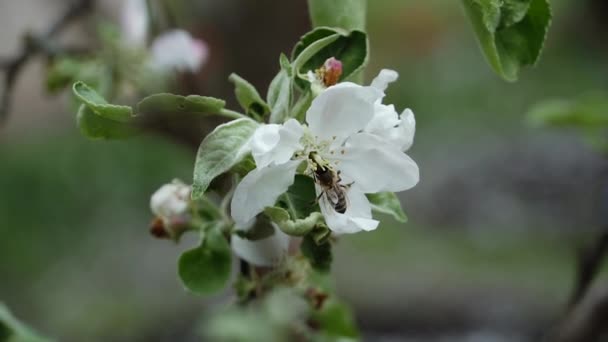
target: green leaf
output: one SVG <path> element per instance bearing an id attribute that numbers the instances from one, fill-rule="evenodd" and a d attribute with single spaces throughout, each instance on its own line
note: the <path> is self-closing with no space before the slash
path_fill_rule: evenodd
<path id="1" fill-rule="evenodd" d="M 231 269 L 231 250 L 229 244 L 222 234 L 220 227 L 216 226 L 207 231 L 200 246 L 191 250 L 184 252 L 179 259 L 179 276 L 185 287 L 194 293 L 201 295 L 207 295 L 222 290 L 227 284 L 230 277 Z"/>
<path id="2" fill-rule="evenodd" d="M 462 0 L 466 11 L 471 21 L 482 50 L 495 72 L 508 81 L 516 81 L 522 67 L 535 65 L 540 56 L 551 20 L 552 15 L 550 6 L 547 0 Z"/>
<path id="3" fill-rule="evenodd" d="M 301 219 L 296 219 L 292 220 L 288 211 L 279 207 L 268 207 L 264 209 L 265 215 L 269 217 L 282 231 L 289 235 L 296 236 L 304 236 L 310 232 L 318 225 L 324 223 L 324 220 L 322 214 L 318 212 L 311 213 L 308 217 Z"/>
<path id="4" fill-rule="evenodd" d="M 103 118 L 120 122 L 130 122 L 133 118 L 133 109 L 129 106 L 125 106 L 109 104 L 106 100 L 93 89 L 84 83 L 79 81 L 73 85 L 73 92 L 78 99 L 96 114 Z"/>
<path id="5" fill-rule="evenodd" d="M 261 216 L 256 219 L 254 226 L 249 229 L 245 230 L 235 230 L 235 234 L 242 238 L 254 241 L 264 239 L 273 235 L 275 230 L 270 223 L 267 218 Z"/>
<path id="6" fill-rule="evenodd" d="M 602 93 L 595 93 L 591 94 L 586 94 L 576 99 L 570 100 L 556 99 L 543 101 L 532 107 L 527 114 L 527 119 L 530 124 L 534 126 L 568 127 L 585 128 L 597 128 L 601 127 L 608 128 L 608 94 Z"/>
<path id="7" fill-rule="evenodd" d="M 325 302 L 320 310 L 312 312 L 312 320 L 320 325 L 320 331 L 329 337 L 351 338 L 356 339 L 360 336 L 356 324 L 355 319 L 350 309 L 344 304 L 333 297 L 333 296 Z"/>
<path id="8" fill-rule="evenodd" d="M 202 142 L 198 150 L 194 170 L 194 175 L 192 195 L 193 200 L 201 197 L 204 193 L 213 179 L 218 176 L 229 170 L 240 162 L 248 154 L 248 150 L 245 146 L 250 137 L 258 126 L 256 122 L 250 119 L 239 119 L 221 125 L 215 128 Z"/>
<path id="9" fill-rule="evenodd" d="M 185 113 L 200 114 L 204 115 L 209 114 L 215 114 L 225 107 L 225 101 L 217 98 L 195 95 L 184 96 L 167 93 L 159 93 L 147 97 L 138 103 L 137 108 L 137 112 L 143 114 L 151 114 L 168 113 L 172 114 Z"/>
<path id="10" fill-rule="evenodd" d="M 14 317 L 5 305 L 0 302 L 0 341 L 7 342 L 48 342 L 49 340 L 40 336 L 31 329 Z"/>
<path id="11" fill-rule="evenodd" d="M 325 241 L 321 243 L 317 243 L 313 237 L 308 235 L 303 238 L 301 246 L 301 250 L 303 255 L 308 259 L 312 267 L 316 270 L 322 272 L 329 272 L 331 267 L 332 259 L 331 243 L 329 241 Z"/>
<path id="12" fill-rule="evenodd" d="M 139 129 L 130 123 L 115 121 L 96 115 L 91 108 L 83 104 L 80 107 L 77 114 L 77 123 L 82 134 L 89 138 L 98 139 L 124 139 L 139 134 Z"/>
<path id="13" fill-rule="evenodd" d="M 288 74 L 287 70 L 282 69 L 271 82 L 268 91 L 267 97 L 268 103 L 271 109 L 269 120 L 270 123 L 283 123 L 289 116 L 290 105 L 292 94 L 292 79 Z"/>
<path id="14" fill-rule="evenodd" d="M 310 177 L 302 175 L 296 175 L 294 182 L 288 189 L 288 191 L 279 199 L 278 204 L 289 212 L 291 219 L 301 219 L 309 217 L 311 213 L 320 211 L 316 200 L 317 196 L 315 191 L 314 180 Z"/>
<path id="15" fill-rule="evenodd" d="M 333 27 L 338 27 L 344 29 L 351 30 L 355 29 L 365 31 L 367 0 L 308 0 L 311 21 L 314 27 L 324 26 Z"/>
<path id="16" fill-rule="evenodd" d="M 398 198 L 394 193 L 390 192 L 382 192 L 380 193 L 370 194 L 366 194 L 367 197 L 371 205 L 373 210 L 380 213 L 385 214 L 391 215 L 396 220 L 403 223 L 407 222 L 407 218 L 406 214 L 402 210 L 401 204 Z"/>
<path id="17" fill-rule="evenodd" d="M 234 73 L 229 76 L 229 81 L 235 84 L 235 94 L 238 101 L 247 114 L 255 118 L 260 121 L 270 112 L 270 108 L 262 98 L 254 86 L 250 83 L 235 73 Z"/>
<path id="18" fill-rule="evenodd" d="M 304 75 L 309 71 L 313 71 L 321 67 L 328 58 L 334 57 L 342 62 L 343 71 L 340 80 L 345 80 L 355 75 L 367 65 L 369 57 L 369 44 L 367 36 L 364 32 L 355 30 L 350 32 L 339 29 L 326 27 L 319 27 L 301 37 L 300 41 L 295 46 L 292 54 L 294 61 L 294 72 L 300 75 Z"/>

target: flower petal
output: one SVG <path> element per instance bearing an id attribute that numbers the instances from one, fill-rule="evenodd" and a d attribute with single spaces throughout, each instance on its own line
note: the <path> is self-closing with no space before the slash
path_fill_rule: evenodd
<path id="1" fill-rule="evenodd" d="M 374 103 L 384 95 L 377 88 L 360 86 L 349 82 L 345 82 L 328 88 L 315 98 L 312 103 L 306 114 L 306 120 L 310 128 L 311 132 L 321 140 L 328 140 L 335 136 L 338 137 L 346 137 L 363 129 L 373 117 L 374 113 Z"/>
<path id="2" fill-rule="evenodd" d="M 183 30 L 175 29 L 164 33 L 157 37 L 153 42 L 151 48 L 152 63 L 152 68 L 162 72 L 166 72 L 175 70 L 197 72 L 206 61 L 209 55 L 209 50 L 207 46 L 203 41 L 195 39 L 187 32 Z"/>
<path id="3" fill-rule="evenodd" d="M 388 69 L 382 69 L 373 81 L 372 80 L 371 86 L 383 92 L 386 90 L 389 84 L 395 82 L 398 78 L 399 75 L 396 71 Z"/>
<path id="4" fill-rule="evenodd" d="M 265 124 L 267 125 L 262 125 L 256 129 L 249 143 L 252 155 L 258 168 L 264 167 L 268 165 L 272 162 L 272 150 L 279 144 L 280 136 L 279 131 L 282 125 L 274 124 Z"/>
<path id="5" fill-rule="evenodd" d="M 248 173 L 237 186 L 231 202 L 231 215 L 235 222 L 239 226 L 245 226 L 258 214 L 263 211 L 265 207 L 274 205 L 278 197 L 285 192 L 294 181 L 296 168 L 302 161 L 292 161 L 279 165 L 272 165 L 262 168 L 257 168 Z"/>
<path id="6" fill-rule="evenodd" d="M 407 108 L 403 112 L 400 117 L 400 121 L 397 127 L 396 127 L 389 133 L 391 138 L 396 142 L 402 151 L 406 151 L 410 148 L 413 143 L 415 132 L 416 124 L 414 114 L 411 109 Z"/>
<path id="7" fill-rule="evenodd" d="M 320 208 L 327 225 L 333 232 L 338 234 L 355 233 L 361 231 L 370 231 L 377 228 L 379 221 L 372 219 L 371 208 L 369 201 L 363 192 L 355 185 L 346 190 L 347 201 L 347 209 L 344 215 L 335 211 L 331 203 L 328 201 L 326 196 L 322 196 L 320 200 Z M 319 186 L 316 186 L 317 194 L 320 194 L 321 190 Z"/>
<path id="8" fill-rule="evenodd" d="M 249 144 L 251 148 L 252 154 L 258 168 L 266 167 L 273 162 L 278 165 L 289 161 L 295 152 L 303 147 L 299 142 L 303 134 L 303 128 L 298 121 L 294 119 L 290 119 L 282 125 L 274 124 L 270 124 L 262 125 L 255 131 Z"/>
<path id="9" fill-rule="evenodd" d="M 395 110 L 394 105 L 385 105 L 380 103 L 376 103 L 374 107 L 374 115 L 363 131 L 375 134 L 382 136 L 386 133 L 386 131 L 396 126 L 400 123 L 398 114 Z"/>
<path id="10" fill-rule="evenodd" d="M 344 185 L 353 182 L 365 193 L 373 193 L 385 191 L 399 192 L 409 189 L 416 185 L 419 180 L 419 170 L 417 165 L 411 158 L 401 151 L 400 147 L 388 143 L 384 139 L 368 133 L 360 133 L 352 136 L 348 139 L 342 153 L 338 153 L 333 159 L 337 162 L 337 167 L 341 172 Z"/>
<path id="11" fill-rule="evenodd" d="M 246 261 L 257 266 L 272 266 L 277 264 L 288 252 L 290 240 L 290 236 L 284 233 L 273 224 L 274 230 L 274 234 L 264 239 L 254 241 L 242 238 L 237 235 L 233 235 L 231 239 L 231 245 L 234 252 L 237 256 Z"/>

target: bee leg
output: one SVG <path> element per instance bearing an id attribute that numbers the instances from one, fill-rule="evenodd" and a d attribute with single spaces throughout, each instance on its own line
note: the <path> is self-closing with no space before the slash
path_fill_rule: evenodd
<path id="1" fill-rule="evenodd" d="M 324 193 L 325 192 L 321 192 L 317 198 L 310 204 L 313 205 L 319 203 L 319 201 L 323 195 Z"/>

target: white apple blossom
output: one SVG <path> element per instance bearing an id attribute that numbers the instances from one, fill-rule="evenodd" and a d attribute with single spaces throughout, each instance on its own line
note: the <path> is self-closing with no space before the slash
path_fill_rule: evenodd
<path id="1" fill-rule="evenodd" d="M 257 167 L 246 175 L 236 188 L 231 205 L 231 214 L 237 225 L 246 226 L 266 207 L 274 205 L 280 195 L 284 193 L 293 182 L 297 169 L 303 161 L 308 163 L 307 174 L 311 174 L 315 164 L 322 163 L 339 175 L 348 201 L 346 210 L 343 214 L 336 211 L 325 195 L 320 198 L 320 207 L 328 227 L 336 233 L 350 233 L 373 230 L 377 227 L 378 221 L 372 219 L 371 206 L 365 194 L 388 191 L 397 192 L 412 188 L 419 180 L 418 165 L 403 152 L 409 148 L 413 140 L 415 122 L 411 111 L 407 110 L 399 116 L 392 105 L 381 104 L 388 84 L 395 81 L 398 75 L 395 71 L 382 70 L 369 87 L 346 82 L 329 87 L 314 99 L 306 114 L 306 125 L 302 125 L 293 118 L 281 125 L 275 124 L 263 125 L 256 130 L 249 144 Z M 317 186 L 317 195 L 324 190 Z M 314 155 L 315 161 L 309 159 Z"/>
<path id="2" fill-rule="evenodd" d="M 151 69 L 159 72 L 186 71 L 196 72 L 207 62 L 209 55 L 209 49 L 207 45 L 204 41 L 194 38 L 186 31 L 179 29 L 174 29 L 165 32 L 156 37 L 149 48 L 150 52 L 150 59 L 148 64 Z M 121 14 L 121 23 L 122 39 L 125 45 L 138 48 L 145 48 L 147 43 L 150 21 L 146 0 L 126 0 L 123 6 Z"/>
<path id="3" fill-rule="evenodd" d="M 151 210 L 157 217 L 161 219 L 166 227 L 170 227 L 174 225 L 178 225 L 187 221 L 189 217 L 189 208 L 191 187 L 178 180 L 173 180 L 172 182 L 162 186 L 151 196 L 150 203 Z"/>
<path id="4" fill-rule="evenodd" d="M 154 39 L 150 48 L 151 58 L 150 67 L 161 72 L 180 71 L 188 71 L 195 72 L 199 70 L 201 66 L 205 64 L 209 56 L 209 50 L 207 45 L 204 41 L 194 38 L 186 31 L 178 29 L 174 29 L 166 32 Z"/>

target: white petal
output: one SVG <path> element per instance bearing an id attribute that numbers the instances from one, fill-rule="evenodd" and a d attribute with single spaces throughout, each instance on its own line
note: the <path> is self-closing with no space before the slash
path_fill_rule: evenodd
<path id="1" fill-rule="evenodd" d="M 260 168 L 267 166 L 273 162 L 278 165 L 289 161 L 296 151 L 302 149 L 302 145 L 300 144 L 300 140 L 303 134 L 303 128 L 298 121 L 294 119 L 290 119 L 282 125 L 274 124 L 261 125 L 255 132 L 250 142 L 251 151 L 257 167 Z"/>
<path id="2" fill-rule="evenodd" d="M 383 96 L 382 92 L 372 87 L 364 87 L 348 82 L 344 82 L 328 88 L 315 98 L 312 103 L 306 114 L 306 120 L 310 128 L 311 132 L 321 140 L 326 140 L 330 139 L 334 136 L 339 137 L 346 137 L 365 128 L 374 115 L 374 103 Z"/>
<path id="3" fill-rule="evenodd" d="M 397 146 L 389 144 L 384 139 L 368 133 L 359 133 L 350 137 L 343 149 L 345 154 L 339 153 L 333 158 L 338 162 L 337 167 L 341 172 L 344 185 L 353 182 L 365 193 L 373 193 L 385 191 L 399 192 L 409 189 L 416 185 L 419 179 L 419 170 L 417 164 Z"/>
<path id="4" fill-rule="evenodd" d="M 388 130 L 398 125 L 400 121 L 397 113 L 395 110 L 394 105 L 384 105 L 380 103 L 376 103 L 374 107 L 374 116 L 364 129 L 365 132 L 373 133 L 381 136 L 385 134 L 387 130 Z"/>
<path id="5" fill-rule="evenodd" d="M 122 29 L 121 39 L 127 44 L 142 47 L 146 45 L 146 42 L 148 31 L 149 20 L 146 0 L 127 0 L 124 4 L 121 13 L 121 31 Z"/>
<path id="6" fill-rule="evenodd" d="M 236 235 L 233 235 L 231 241 L 231 245 L 234 252 L 237 256 L 246 261 L 257 266 L 272 266 L 277 264 L 288 252 L 290 240 L 290 236 L 284 233 L 273 224 L 274 228 L 274 234 L 264 239 L 254 241 L 242 238 Z"/>
<path id="7" fill-rule="evenodd" d="M 415 120 L 413 112 L 407 108 L 399 117 L 393 105 L 385 105 L 377 103 L 375 107 L 375 115 L 366 127 L 364 131 L 375 135 L 385 140 L 390 144 L 397 146 L 403 151 L 409 150 L 413 142 L 415 131 Z"/>
<path id="8" fill-rule="evenodd" d="M 357 186 L 354 185 L 346 190 L 347 202 L 347 211 L 343 214 L 339 213 L 334 210 L 332 206 L 327 200 L 326 196 L 322 196 L 320 200 L 320 208 L 323 215 L 328 226 L 333 232 L 338 234 L 355 233 L 361 231 L 370 231 L 376 229 L 379 223 L 378 221 L 372 219 L 371 206 L 366 196 Z M 320 194 L 320 189 L 317 185 L 317 194 Z"/>
<path id="9" fill-rule="evenodd" d="M 376 78 L 372 81 L 371 86 L 383 92 L 386 90 L 389 84 L 395 82 L 398 78 L 399 75 L 396 71 L 388 69 L 382 69 Z"/>
<path id="10" fill-rule="evenodd" d="M 208 59 L 209 51 L 207 46 L 203 41 L 195 39 L 186 31 L 176 29 L 164 33 L 156 38 L 153 42 L 151 48 L 152 61 L 151 62 L 153 68 L 160 71 L 172 71 L 172 70 L 196 72 Z"/>
<path id="11" fill-rule="evenodd" d="M 265 207 L 274 205 L 278 197 L 286 191 L 291 184 L 293 184 L 297 166 L 302 162 L 299 161 L 292 161 L 279 165 L 272 165 L 262 168 L 257 168 L 248 173 L 237 186 L 231 202 L 231 215 L 235 222 L 239 226 L 245 226 L 253 218 L 262 211 Z"/>
<path id="12" fill-rule="evenodd" d="M 275 124 L 269 124 L 265 125 L 262 125 L 256 129 L 249 143 L 252 155 L 258 168 L 264 167 L 270 164 L 272 161 L 273 156 L 271 152 L 276 147 L 279 142 L 280 138 L 279 130 L 281 129 L 281 125 Z"/>
<path id="13" fill-rule="evenodd" d="M 404 110 L 400 117 L 400 122 L 396 128 L 391 133 L 391 138 L 395 140 L 399 144 L 401 151 L 406 151 L 410 148 L 413 143 L 415 132 L 416 124 L 414 114 L 409 108 Z"/>

